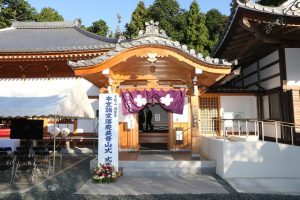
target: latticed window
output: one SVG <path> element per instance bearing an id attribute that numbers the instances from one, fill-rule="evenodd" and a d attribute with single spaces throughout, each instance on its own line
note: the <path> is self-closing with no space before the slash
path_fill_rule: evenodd
<path id="1" fill-rule="evenodd" d="M 215 134 L 219 133 L 220 128 L 219 113 L 219 97 L 200 97 L 200 122 L 200 128 L 201 134 L 211 134 L 215 133 Z"/>

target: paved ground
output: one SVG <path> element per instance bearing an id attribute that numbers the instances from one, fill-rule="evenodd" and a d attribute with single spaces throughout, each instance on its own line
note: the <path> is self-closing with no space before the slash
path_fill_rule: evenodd
<path id="1" fill-rule="evenodd" d="M 187 176 L 181 177 L 130 177 L 124 176 L 119 178 L 115 183 L 109 184 L 95 184 L 91 181 L 89 181 L 76 193 L 81 194 L 90 194 L 113 195 L 128 195 L 151 194 L 195 194 L 218 193 L 229 193 L 222 185 L 217 182 L 215 178 L 209 175 L 204 174 L 200 175 L 194 175 Z"/>
<path id="2" fill-rule="evenodd" d="M 232 178 L 230 179 L 226 179 L 232 187 L 234 187 L 236 191 L 243 193 L 253 193 L 272 194 L 285 194 L 296 195 L 300 195 L 300 179 L 291 179 L 265 178 Z"/>
<path id="3" fill-rule="evenodd" d="M 40 184 L 36 186 L 32 187 L 32 189 L 26 192 L 22 193 L 3 193 L 3 190 L 0 191 L 0 199 L 10 199 L 14 200 L 21 199 L 49 199 L 58 200 L 60 199 L 67 200 L 102 199 L 121 199 L 119 200 L 128 199 L 143 199 L 147 200 L 174 199 L 179 200 L 184 199 L 188 200 L 195 199 L 220 199 L 224 200 L 231 199 L 255 199 L 259 200 L 264 199 L 270 199 L 274 200 L 279 199 L 298 199 L 300 200 L 300 196 L 284 195 L 261 194 L 245 193 L 240 193 L 235 190 L 225 181 L 218 176 L 214 175 L 210 178 L 215 178 L 216 182 L 224 188 L 226 193 L 210 194 L 160 194 L 153 195 L 149 194 L 145 195 L 117 195 L 117 196 L 94 194 L 75 194 L 90 180 L 91 176 L 89 174 L 89 162 L 91 158 L 84 159 L 75 165 L 59 174 L 56 179 L 59 189 L 54 192 L 48 191 L 48 186 L 51 185 L 51 180 L 47 180 Z M 154 186 L 149 183 L 148 187 Z"/>

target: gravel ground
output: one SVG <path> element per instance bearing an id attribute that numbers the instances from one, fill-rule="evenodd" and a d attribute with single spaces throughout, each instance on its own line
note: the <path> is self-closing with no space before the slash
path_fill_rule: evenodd
<path id="1" fill-rule="evenodd" d="M 53 192 L 47 190 L 47 186 L 51 184 L 50 180 L 44 183 L 44 184 L 34 188 L 30 191 L 26 193 L 22 194 L 15 193 L 13 194 L 0 194 L 0 199 L 10 199 L 14 200 L 21 199 L 39 199 L 37 200 L 47 199 L 60 200 L 58 199 L 67 200 L 82 200 L 86 199 L 88 200 L 93 199 L 110 200 L 108 199 L 131 200 L 139 199 L 148 200 L 153 200 L 174 199 L 178 200 L 205 199 L 211 199 L 209 200 L 220 199 L 224 200 L 231 199 L 255 199 L 260 200 L 271 199 L 269 200 L 286 199 L 291 200 L 298 199 L 300 200 L 300 196 L 280 195 L 251 194 L 237 193 L 227 182 L 222 179 L 217 175 L 213 175 L 222 186 L 227 190 L 228 190 L 229 194 L 210 194 L 192 195 L 188 194 L 174 195 L 171 194 L 167 195 L 149 195 L 127 196 L 112 196 L 90 195 L 79 195 L 74 193 L 90 178 L 89 171 L 89 163 L 90 159 L 87 159 L 82 162 L 61 174 L 56 178 L 56 183 L 59 185 L 59 189 L 57 191 Z"/>

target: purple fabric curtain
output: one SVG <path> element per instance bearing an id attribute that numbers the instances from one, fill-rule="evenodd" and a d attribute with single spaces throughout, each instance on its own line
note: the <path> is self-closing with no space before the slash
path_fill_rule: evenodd
<path id="1" fill-rule="evenodd" d="M 127 90 L 125 91 L 121 91 L 122 107 L 123 114 L 136 113 L 137 113 L 142 110 L 148 105 L 146 104 L 153 104 L 156 102 L 160 104 L 166 111 L 174 113 L 181 114 L 183 113 L 184 101 L 186 93 L 186 90 L 177 90 L 179 91 L 171 90 L 165 91 L 161 90 L 157 91 L 157 90 L 152 89 L 149 91 L 145 90 L 141 91 L 137 91 L 137 90 L 131 92 Z"/>

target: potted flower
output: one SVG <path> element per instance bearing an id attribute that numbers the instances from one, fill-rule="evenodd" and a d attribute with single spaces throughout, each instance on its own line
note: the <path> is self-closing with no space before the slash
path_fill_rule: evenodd
<path id="1" fill-rule="evenodd" d="M 115 170 L 114 166 L 108 163 L 104 163 L 106 164 L 100 164 L 100 166 L 95 168 L 94 171 L 93 179 L 95 183 L 109 183 L 113 182 L 117 179 L 118 175 L 118 174 Z"/>

